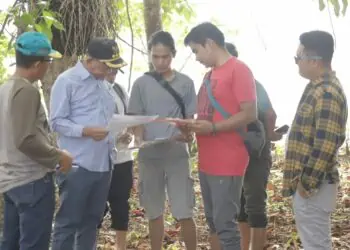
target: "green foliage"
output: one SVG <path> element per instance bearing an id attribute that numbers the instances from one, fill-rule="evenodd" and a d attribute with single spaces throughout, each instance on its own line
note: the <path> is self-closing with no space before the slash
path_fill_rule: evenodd
<path id="1" fill-rule="evenodd" d="M 319 8 L 322 12 L 326 7 L 327 1 L 329 2 L 327 3 L 334 7 L 333 8 L 336 15 L 336 16 L 340 16 L 340 10 L 343 16 L 347 13 L 346 12 L 348 5 L 348 0 L 318 0 L 319 2 Z"/>
<path id="2" fill-rule="evenodd" d="M 143 3 L 139 1 L 135 1 L 131 0 L 129 2 L 129 10 L 132 26 L 133 24 L 133 30 L 135 34 L 135 36 L 142 36 L 144 31 L 143 18 Z M 115 4 L 117 5 L 118 13 L 118 19 L 116 20 L 119 31 L 125 31 L 129 30 L 128 22 L 127 13 L 125 2 L 125 0 L 117 0 Z"/>
<path id="3" fill-rule="evenodd" d="M 189 31 L 189 23 L 195 15 L 194 11 L 192 9 L 189 5 L 187 1 L 188 0 L 161 0 L 162 16 L 162 18 L 163 26 L 165 30 L 169 30 L 172 28 L 176 27 L 180 28 L 181 32 L 180 34 L 176 34 L 181 38 L 186 35 Z"/>
<path id="4" fill-rule="evenodd" d="M 13 49 L 9 49 L 8 46 L 9 40 L 4 34 L 0 34 L 0 84 L 2 84 L 6 78 L 6 69 L 4 65 L 5 58 L 14 54 L 14 53 Z M 0 13 L 0 23 L 3 23 L 5 18 L 5 14 L 4 13 Z"/>
<path id="5" fill-rule="evenodd" d="M 44 33 L 51 40 L 53 35 L 52 34 L 52 28 L 54 27 L 60 31 L 64 30 L 63 24 L 59 21 L 60 17 L 58 13 L 49 9 L 49 2 L 43 1 L 39 2 L 35 2 L 35 5 L 28 4 L 28 1 L 19 1 L 17 4 L 9 8 L 6 12 L 2 13 L 2 18 L 1 22 L 3 26 L 8 27 L 12 24 L 17 28 L 17 33 L 20 33 L 28 31 L 36 31 Z M 13 34 L 8 34 L 13 36 Z M 8 46 L 11 47 L 11 44 Z"/>
<path id="6" fill-rule="evenodd" d="M 8 26 L 13 23 L 18 30 L 18 33 L 34 30 L 45 33 L 51 41 L 53 36 L 52 31 L 53 27 L 61 31 L 64 30 L 60 15 L 49 8 L 50 1 L 35 1 L 23 0 L 25 1 L 20 1 L 6 12 L 7 17 L 6 22 L 1 21 L 3 25 Z M 191 19 L 196 15 L 188 4 L 186 0 L 161 0 L 161 11 L 163 26 L 164 30 L 170 30 L 174 27 L 181 27 L 181 29 L 176 29 L 176 33 L 173 32 L 175 37 L 182 37 L 188 32 Z M 145 45 L 145 28 L 143 14 L 144 16 L 144 9 L 143 2 L 138 0 L 129 0 L 129 12 L 135 38 L 137 38 Z M 115 0 L 114 3 L 118 10 L 118 17 L 116 21 L 119 32 L 126 32 L 130 30 L 127 17 L 128 15 L 125 0 Z M 0 51 L 3 52 L 0 56 L 6 58 L 7 52 L 6 47 L 12 48 L 12 43 L 7 46 L 8 40 L 4 36 L 0 41 Z M 3 74 L 0 66 L 0 79 Z M 15 39 L 9 39 L 12 41 Z M 2 59 L 0 58 L 0 64 Z M 146 49 L 144 45 L 144 50 Z"/>
<path id="7" fill-rule="evenodd" d="M 4 66 L 4 61 L 6 56 L 7 48 L 8 41 L 4 35 L 3 35 L 1 36 L 0 37 L 0 83 L 1 85 L 4 81 L 6 77 L 6 68 Z"/>
<path id="8" fill-rule="evenodd" d="M 5 12 L 0 13 L 0 20 L 2 33 L 0 33 L 0 85 L 6 77 L 6 69 L 3 64 L 5 59 L 6 58 L 14 55 L 13 43 L 16 35 L 8 32 L 6 28 L 10 28 L 11 23 L 17 28 L 17 34 L 27 31 L 36 31 L 44 33 L 51 40 L 53 36 L 52 33 L 52 28 L 54 27 L 59 30 L 64 30 L 63 24 L 59 21 L 60 17 L 57 13 L 49 9 L 49 2 L 42 1 L 35 3 L 35 6 L 30 6 L 30 4 L 25 1 L 19 1 L 18 4 L 10 8 Z M 4 30 L 3 25 L 5 28 Z"/>
<path id="9" fill-rule="evenodd" d="M 33 6 L 28 10 L 27 10 L 21 5 L 16 6 L 9 10 L 9 16 L 10 14 L 9 22 L 13 21 L 13 24 L 21 31 L 33 31 L 33 30 L 44 33 L 47 37 L 51 40 L 53 36 L 52 33 L 52 26 L 59 30 L 65 30 L 62 24 L 59 20 L 59 16 L 57 12 L 51 11 L 49 8 L 49 2 L 42 1 Z"/>
<path id="10" fill-rule="evenodd" d="M 159 0 L 161 4 L 161 8 L 162 26 L 165 31 L 170 31 L 176 40 L 176 43 L 183 44 L 182 40 L 185 34 L 188 33 L 189 28 L 189 24 L 195 15 L 190 6 L 188 5 L 186 0 Z M 147 52 L 147 43 L 145 31 L 144 14 L 144 5 L 143 1 L 137 0 L 129 0 L 129 13 L 131 21 L 134 38 L 134 47 L 143 51 L 143 52 Z M 130 30 L 127 9 L 125 0 L 116 0 L 115 3 L 118 10 L 116 23 L 118 28 L 118 33 L 121 34 L 125 33 L 130 35 Z M 140 71 L 146 71 L 147 69 L 145 66 L 144 61 L 135 61 L 133 64 L 133 70 Z M 147 61 L 147 55 L 143 58 Z M 175 30 L 174 27 L 178 27 Z"/>
<path id="11" fill-rule="evenodd" d="M 283 159 L 284 159 L 285 153 L 285 149 L 283 145 L 279 144 L 275 144 L 274 155 L 274 161 L 278 162 Z"/>
<path id="12" fill-rule="evenodd" d="M 196 15 L 188 4 L 186 0 L 160 0 L 161 2 L 162 25 L 164 30 L 170 30 L 174 27 L 181 27 L 181 34 L 175 34 L 181 37 L 188 32 L 189 28 L 188 24 L 192 19 Z M 138 1 L 134 0 L 129 0 L 129 11 L 135 37 L 143 38 L 145 29 L 143 16 L 144 10 L 143 2 Z M 116 3 L 118 10 L 118 18 L 117 23 L 120 31 L 128 31 L 129 29 L 126 8 L 125 4 L 125 0 L 117 0 Z"/>

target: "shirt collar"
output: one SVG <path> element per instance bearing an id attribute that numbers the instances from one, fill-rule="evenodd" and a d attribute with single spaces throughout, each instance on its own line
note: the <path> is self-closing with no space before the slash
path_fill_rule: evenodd
<path id="1" fill-rule="evenodd" d="M 173 70 L 173 73 L 170 79 L 166 80 L 170 83 L 172 82 L 176 79 L 174 78 L 177 78 L 177 74 L 178 74 L 176 70 Z"/>
<path id="2" fill-rule="evenodd" d="M 76 70 L 78 74 L 81 78 L 83 80 L 85 80 L 91 76 L 90 72 L 86 69 L 81 61 L 78 61 L 75 67 Z"/>
<path id="3" fill-rule="evenodd" d="M 333 82 L 334 78 L 336 78 L 336 72 L 334 71 L 330 71 L 328 72 L 327 72 L 322 75 L 318 78 L 317 79 L 310 82 L 313 86 L 315 86 L 321 83 L 326 82 Z"/>

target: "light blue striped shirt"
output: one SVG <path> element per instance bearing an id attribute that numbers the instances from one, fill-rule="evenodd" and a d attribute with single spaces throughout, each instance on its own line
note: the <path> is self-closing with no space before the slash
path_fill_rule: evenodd
<path id="1" fill-rule="evenodd" d="M 68 151 L 73 155 L 73 165 L 85 168 L 90 171 L 100 172 L 109 171 L 111 167 L 110 164 L 110 157 L 113 151 L 114 143 L 113 135 L 109 135 L 104 139 L 100 141 L 96 141 L 91 138 L 82 136 L 83 127 L 106 127 L 116 108 L 113 98 L 106 88 L 102 80 L 98 80 L 87 71 L 80 61 L 74 67 L 64 72 L 58 77 L 51 90 L 50 109 L 50 123 L 52 130 L 58 133 L 58 143 L 59 147 Z"/>

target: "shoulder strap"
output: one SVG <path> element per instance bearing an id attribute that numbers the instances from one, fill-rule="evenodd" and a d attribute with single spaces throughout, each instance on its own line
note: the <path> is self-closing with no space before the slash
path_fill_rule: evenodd
<path id="1" fill-rule="evenodd" d="M 171 86 L 168 82 L 163 79 L 161 75 L 155 72 L 146 72 L 145 74 L 150 76 L 154 78 L 168 93 L 172 95 L 172 96 L 180 107 L 183 118 L 186 118 L 186 112 L 185 105 L 182 98 L 181 97 Z"/>
<path id="2" fill-rule="evenodd" d="M 211 104 L 214 108 L 216 110 L 225 118 L 227 119 L 228 118 L 231 116 L 228 112 L 226 112 L 222 106 L 218 103 L 213 95 L 210 81 L 211 73 L 212 73 L 210 70 L 204 79 L 204 84 L 205 84 L 208 97 Z"/>
<path id="3" fill-rule="evenodd" d="M 114 91 L 115 91 L 120 98 L 123 104 L 124 109 L 124 113 L 127 114 L 127 107 L 126 102 L 125 95 L 122 89 L 119 85 L 120 84 L 116 83 L 113 86 Z"/>
<path id="4" fill-rule="evenodd" d="M 206 76 L 204 80 L 204 84 L 205 84 L 208 97 L 211 104 L 214 108 L 216 110 L 226 119 L 230 117 L 231 115 L 231 114 L 224 110 L 224 108 L 218 103 L 213 95 L 212 91 L 211 84 L 210 80 L 212 71 L 210 71 Z M 236 132 L 242 136 L 243 137 L 244 137 L 245 131 L 242 129 L 237 129 Z"/>
<path id="5" fill-rule="evenodd" d="M 262 151 L 265 144 L 265 133 L 263 125 L 258 119 L 257 121 L 253 122 L 256 126 L 258 131 L 261 135 L 259 137 L 255 132 L 252 137 L 252 133 L 247 133 L 247 131 L 242 128 L 238 128 L 237 127 L 236 132 L 240 135 L 244 142 L 250 155 L 254 155 L 256 154 L 260 157 Z M 210 101 L 212 105 L 217 111 L 221 113 L 224 118 L 227 118 L 231 116 L 229 113 L 224 110 L 224 109 L 215 99 L 212 92 L 210 80 L 211 72 L 209 72 L 205 78 L 204 81 L 205 85 L 206 83 L 207 94 Z"/>

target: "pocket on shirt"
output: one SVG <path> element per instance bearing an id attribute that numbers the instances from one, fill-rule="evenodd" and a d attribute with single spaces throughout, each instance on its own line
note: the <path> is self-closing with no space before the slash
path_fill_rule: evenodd
<path id="1" fill-rule="evenodd" d="M 296 123 L 301 129 L 302 131 L 305 127 L 306 126 L 312 126 L 314 118 L 313 113 L 313 107 L 309 104 L 303 104 L 297 111 Z"/>

